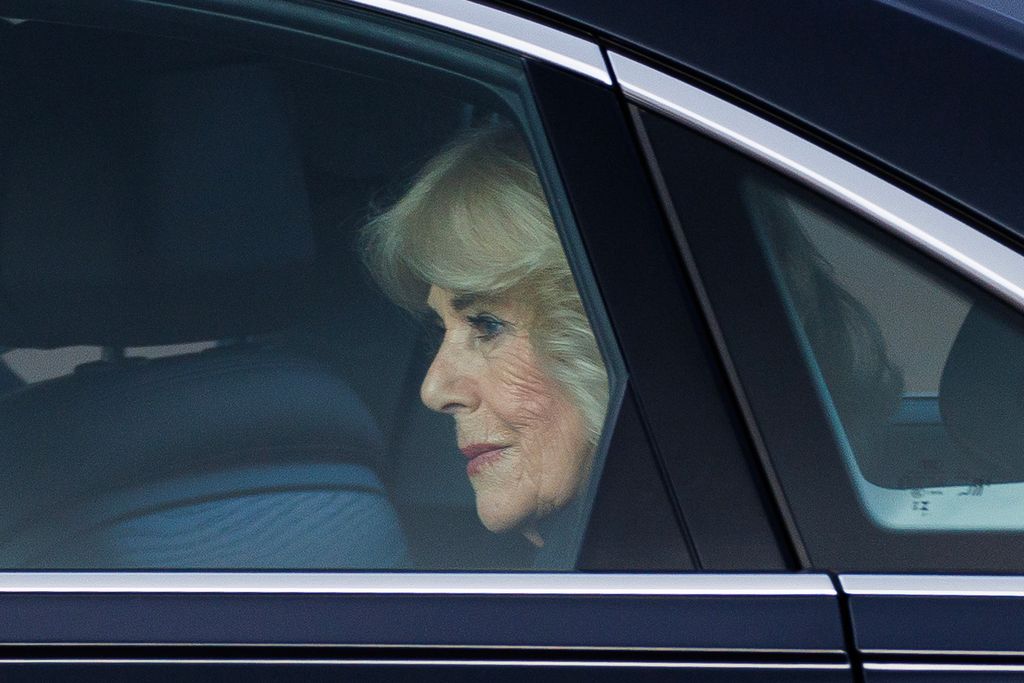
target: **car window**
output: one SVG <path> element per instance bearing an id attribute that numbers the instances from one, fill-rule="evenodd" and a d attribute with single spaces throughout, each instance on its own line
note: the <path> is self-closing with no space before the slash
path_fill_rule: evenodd
<path id="1" fill-rule="evenodd" d="M 1024 326 L 1018 316 L 1000 306 L 991 296 L 967 285 L 944 268 L 871 238 L 879 229 L 822 203 L 799 198 L 784 188 L 750 180 L 745 189 L 746 209 L 762 240 L 811 373 L 817 378 L 818 397 L 828 414 L 860 500 L 877 525 L 901 530 L 983 530 L 1024 528 L 1024 458 L 1015 389 L 1024 365 Z"/>
<path id="2" fill-rule="evenodd" d="M 885 225 L 873 222 L 792 178 L 726 145 L 646 111 L 639 116 L 668 200 L 676 214 L 682 247 L 692 254 L 694 271 L 707 295 L 708 310 L 721 330 L 721 348 L 735 369 L 734 389 L 747 408 L 748 426 L 761 442 L 761 467 L 776 487 L 777 501 L 790 513 L 789 532 L 810 566 L 847 571 L 1019 571 L 1019 538 L 1024 526 L 1024 436 L 1018 397 L 1024 373 L 1024 318 L 977 276 L 970 278 L 908 242 Z M 973 238 L 979 233 L 958 223 Z M 1004 249 L 993 240 L 989 250 Z"/>
<path id="3" fill-rule="evenodd" d="M 273 26 L 164 8 L 138 11 L 128 27 L 84 4 L 67 15 L 17 16 L 0 24 L 0 340 L 11 385 L 0 387 L 0 460 L 5 485 L 0 497 L 0 568 L 526 569 L 568 570 L 576 564 L 625 378 L 534 110 L 521 57 L 448 34 L 359 11 L 318 10 L 320 38 Z"/>
<path id="4" fill-rule="evenodd" d="M 18 382 L 12 383 L 11 388 L 55 378 L 71 374 L 75 369 L 88 363 L 110 360 L 110 354 L 114 354 L 118 357 L 159 358 L 194 353 L 215 347 L 217 342 L 199 341 L 194 343 L 118 348 L 109 350 L 99 346 L 72 346 L 53 349 L 20 348 L 5 350 L 1 356 L 6 369 L 16 377 Z"/>

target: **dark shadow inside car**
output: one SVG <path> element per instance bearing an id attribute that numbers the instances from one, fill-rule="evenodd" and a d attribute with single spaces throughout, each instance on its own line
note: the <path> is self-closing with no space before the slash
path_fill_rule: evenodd
<path id="1" fill-rule="evenodd" d="M 522 544 L 489 535 L 475 519 L 472 494 L 462 476 L 448 421 L 420 406 L 417 387 L 427 361 L 416 326 L 378 294 L 365 273 L 354 242 L 381 189 L 395 187 L 456 130 L 494 110 L 437 94 L 437 84 L 400 82 L 196 43 L 38 22 L 0 23 L 0 64 L 4 72 L 0 117 L 0 339 L 12 380 L 0 400 L 0 478 L 0 568 L 362 568 L 515 567 L 524 557 Z M 55 357 L 83 346 L 97 347 L 100 357 L 57 377 L 17 381 L 11 349 L 51 349 Z M 158 358 L 125 350 L 197 343 L 209 348 Z"/>

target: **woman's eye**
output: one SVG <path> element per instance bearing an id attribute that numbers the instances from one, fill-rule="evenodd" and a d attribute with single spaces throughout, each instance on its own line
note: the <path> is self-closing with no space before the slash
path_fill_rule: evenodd
<path id="1" fill-rule="evenodd" d="M 506 322 L 488 314 L 482 314 L 468 317 L 467 321 L 475 331 L 477 339 L 490 340 L 495 338 L 505 330 Z"/>

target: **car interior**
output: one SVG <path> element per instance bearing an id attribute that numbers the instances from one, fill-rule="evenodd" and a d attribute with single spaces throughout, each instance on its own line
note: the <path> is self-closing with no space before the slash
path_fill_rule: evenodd
<path id="1" fill-rule="evenodd" d="M 508 112 L 500 92 L 418 63 L 415 39 L 405 37 L 406 54 L 367 60 L 368 49 L 336 45 L 330 65 L 267 56 L 258 50 L 168 36 L 9 18 L 0 23 L 0 343 L 5 352 L 0 370 L 0 568 L 107 568 L 402 569 L 523 567 L 530 555 L 522 539 L 490 534 L 479 524 L 449 418 L 428 412 L 419 401 L 419 384 L 429 361 L 420 324 L 381 296 L 361 262 L 357 234 L 369 215 L 398 195 L 413 173 L 457 131 L 474 122 Z"/>
<path id="2" fill-rule="evenodd" d="M 288 32 L 250 26 L 148 25 L 144 11 L 116 26 L 90 21 L 0 18 L 0 479 L 0 569 L 531 569 L 532 551 L 520 536 L 489 534 L 478 521 L 450 418 L 429 412 L 419 401 L 419 386 L 431 358 L 423 324 L 382 297 L 361 261 L 359 231 L 369 218 L 398 197 L 422 164 L 465 127 L 499 118 L 524 122 L 519 62 L 471 45 L 455 48 L 361 15 L 358 22 L 341 17 L 330 39 L 290 41 Z M 948 327 L 928 391 L 906 391 L 883 422 L 865 427 L 832 415 L 862 502 L 881 527 L 918 529 L 1020 528 L 1007 506 L 1024 477 L 1016 446 L 1021 438 L 1015 395 L 1023 369 L 1003 361 L 1024 356 L 1015 321 L 967 288 L 962 289 L 963 315 Z M 782 190 L 755 187 L 753 219 L 821 233 L 837 228 L 794 209 Z M 922 489 L 941 490 L 957 503 L 948 515 L 909 515 Z M 806 348 L 810 364 L 827 363 L 828 349 Z M 1008 355 L 979 365 L 993 343 Z M 857 288 L 835 269 L 840 286 Z"/>
<path id="3" fill-rule="evenodd" d="M 749 183 L 747 198 L 753 218 L 766 244 L 775 241 L 774 267 L 807 363 L 817 377 L 818 390 L 863 506 L 880 527 L 895 529 L 971 530 L 1012 530 L 1022 528 L 1017 501 L 1024 483 L 1024 467 L 1019 448 L 1022 436 L 1018 394 L 1024 374 L 1024 343 L 1017 314 L 967 282 L 958 281 L 870 225 L 827 208 L 809 194 L 759 181 Z M 848 346 L 807 330 L 820 311 L 807 310 L 807 299 L 794 294 L 802 276 L 793 259 L 778 258 L 778 248 L 797 233 L 816 236 L 816 269 L 836 286 L 818 305 L 832 312 L 828 327 L 838 328 L 836 311 L 855 305 L 863 324 Z M 898 395 L 893 396 L 881 380 L 878 365 L 885 362 L 900 375 Z M 860 362 L 861 370 L 853 375 L 843 369 Z M 871 356 L 876 347 L 885 357 Z M 841 355 L 852 348 L 851 358 Z"/>

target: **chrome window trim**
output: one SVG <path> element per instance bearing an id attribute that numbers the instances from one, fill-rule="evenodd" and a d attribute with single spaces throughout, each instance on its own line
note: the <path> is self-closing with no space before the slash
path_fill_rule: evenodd
<path id="1" fill-rule="evenodd" d="M 889 575 L 841 575 L 839 579 L 843 592 L 851 596 L 897 596 L 920 597 L 1024 597 L 1024 577 L 999 576 Z"/>
<path id="2" fill-rule="evenodd" d="M 690 669 L 743 669 L 766 670 L 846 670 L 851 667 L 847 664 L 806 664 L 764 663 L 708 662 L 644 662 L 533 660 L 437 660 L 366 659 L 358 660 L 314 659 L 157 659 L 94 659 L 50 658 L 46 659 L 0 659 L 0 664 L 171 664 L 183 665 L 209 664 L 228 665 L 280 665 L 397 666 L 470 666 L 493 667 L 548 667 Z"/>
<path id="3" fill-rule="evenodd" d="M 697 129 L 803 182 L 879 224 L 898 237 L 960 272 L 1024 311 L 1024 256 L 988 237 L 966 224 L 850 162 L 796 135 L 710 93 L 621 55 L 610 52 L 609 58 L 613 74 L 627 97 Z"/>
<path id="4" fill-rule="evenodd" d="M 340 0 L 345 3 L 384 11 L 443 28 L 550 62 L 608 85 L 613 83 L 600 48 L 595 44 L 581 38 L 525 18 L 467 0 Z"/>
<path id="5" fill-rule="evenodd" d="M 689 655 L 693 654 L 708 655 L 724 654 L 754 657 L 766 655 L 783 655 L 844 657 L 847 651 L 841 649 L 793 648 L 694 647 L 593 646 L 571 645 L 519 645 L 497 644 L 480 645 L 421 643 L 362 643 L 354 645 L 350 643 L 313 643 L 277 642 L 243 643 L 221 642 L 190 642 L 189 646 L 194 649 L 216 650 L 220 648 L 241 646 L 250 649 L 263 649 L 272 650 L 277 648 L 300 649 L 311 652 L 321 649 L 337 649 L 356 648 L 360 650 L 384 649 L 412 653 L 423 650 L 441 650 L 467 654 L 461 661 L 468 661 L 476 651 L 507 652 L 508 661 L 513 661 L 519 651 L 535 653 L 540 652 L 570 655 L 576 653 L 625 653 L 639 658 L 648 655 Z M 12 647 L 57 650 L 70 647 L 110 648 L 126 646 L 124 642 L 100 641 L 19 642 L 12 641 L 0 641 L 0 647 Z M 133 648 L 178 648 L 182 643 L 133 641 L 129 644 Z M 212 656 L 205 659 L 218 659 Z M 580 661 L 596 661 L 589 659 Z"/>
<path id="6" fill-rule="evenodd" d="M 998 657 L 1003 658 L 1024 656 L 1024 652 L 1009 650 L 967 650 L 933 649 L 928 650 L 918 649 L 911 650 L 889 649 L 859 649 L 863 655 L 880 655 L 889 657 L 898 656 L 959 656 L 982 657 Z"/>
<path id="7" fill-rule="evenodd" d="M 1002 672 L 1024 672 L 1024 665 L 971 664 L 928 664 L 924 663 L 916 664 L 882 663 L 875 663 L 867 662 L 863 665 L 865 670 L 881 671 L 928 672 L 989 672 L 993 673 Z"/>
<path id="8" fill-rule="evenodd" d="M 292 594 L 461 595 L 649 596 L 836 596 L 836 590 L 830 578 L 823 574 L 742 574 L 730 575 L 698 574 L 651 575 L 638 574 L 592 575 L 586 574 L 354 573 L 134 572 L 2 572 L 0 576 L 0 594 L 21 593 L 175 593 Z"/>

